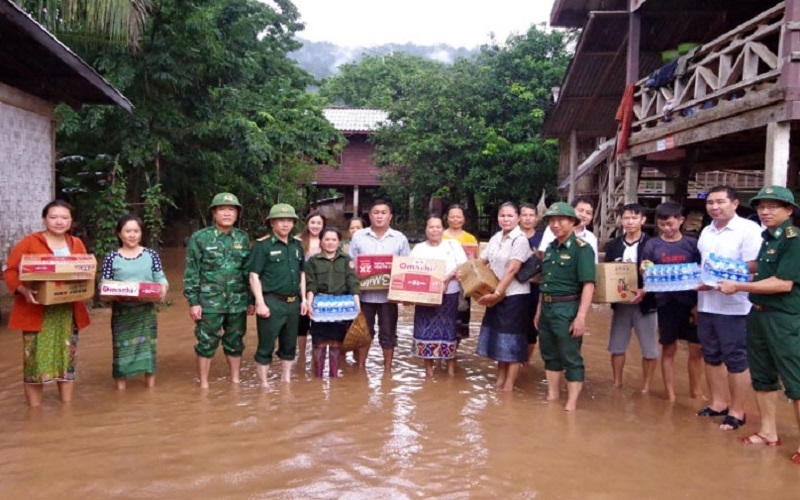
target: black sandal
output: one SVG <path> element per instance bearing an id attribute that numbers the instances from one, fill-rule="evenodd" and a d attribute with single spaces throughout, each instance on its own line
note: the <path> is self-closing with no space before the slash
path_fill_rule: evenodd
<path id="1" fill-rule="evenodd" d="M 706 417 L 714 417 L 727 416 L 730 409 L 726 408 L 720 411 L 713 410 L 710 406 L 708 406 L 697 412 L 697 416 Z"/>
<path id="2" fill-rule="evenodd" d="M 746 424 L 746 415 L 744 418 L 740 419 L 730 415 L 726 415 L 720 424 L 720 430 L 727 430 L 731 431 L 736 430 L 742 426 Z M 726 425 L 730 427 L 730 429 L 722 429 L 722 425 Z"/>

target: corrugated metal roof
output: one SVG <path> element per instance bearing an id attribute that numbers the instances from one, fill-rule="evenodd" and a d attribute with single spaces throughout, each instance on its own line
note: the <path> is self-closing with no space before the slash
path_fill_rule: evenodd
<path id="1" fill-rule="evenodd" d="M 323 111 L 325 117 L 333 125 L 335 129 L 342 132 L 359 133 L 368 133 L 377 130 L 382 122 L 388 121 L 388 112 L 384 110 L 365 108 L 325 108 Z"/>
<path id="2" fill-rule="evenodd" d="M 115 104 L 130 112 L 133 106 L 122 94 L 77 55 L 13 2 L 9 0 L 0 0 L 0 81 L 8 85 L 51 102 L 65 102 L 75 107 L 85 103 L 94 104 Z"/>

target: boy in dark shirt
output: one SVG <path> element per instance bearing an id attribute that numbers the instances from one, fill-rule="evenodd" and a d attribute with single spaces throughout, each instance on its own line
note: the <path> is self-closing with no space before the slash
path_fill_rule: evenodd
<path id="1" fill-rule="evenodd" d="M 667 397 L 671 402 L 676 400 L 674 385 L 674 363 L 678 339 L 687 341 L 689 349 L 688 368 L 691 398 L 705 399 L 701 387 L 703 368 L 703 359 L 694 319 L 696 314 L 697 291 L 680 291 L 656 293 L 659 331 L 659 342 L 662 346 L 661 368 Z M 642 252 L 642 272 L 648 264 L 678 264 L 695 262 L 700 264 L 701 256 L 697 248 L 697 239 L 682 235 L 681 228 L 684 221 L 682 206 L 674 202 L 666 202 L 656 207 L 656 218 L 660 236 L 647 241 Z"/>

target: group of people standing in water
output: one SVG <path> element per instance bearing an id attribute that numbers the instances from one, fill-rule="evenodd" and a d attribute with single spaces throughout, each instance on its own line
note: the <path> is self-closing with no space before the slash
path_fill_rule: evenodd
<path id="1" fill-rule="evenodd" d="M 243 207 L 234 194 L 216 194 L 209 208 L 214 224 L 193 234 L 188 242 L 183 289 L 195 327 L 197 372 L 201 388 L 207 388 L 211 361 L 221 343 L 233 383 L 239 383 L 248 314 L 256 316 L 258 339 L 255 358 L 260 386 L 267 387 L 274 354 L 280 359 L 280 381 L 289 383 L 298 352 L 304 362 L 308 335 L 312 338 L 312 366 L 315 375 L 336 377 L 345 357 L 341 346 L 351 321 L 316 321 L 312 304 L 319 295 L 352 295 L 372 337 L 378 336 L 385 371 L 390 372 L 397 343 L 398 304 L 388 301 L 388 290 L 360 290 L 353 261 L 360 255 L 414 256 L 445 261 L 445 284 L 441 306 L 414 305 L 412 355 L 424 360 L 426 376 L 432 376 L 439 360 L 452 377 L 459 342 L 469 335 L 470 299 L 461 292 L 459 266 L 467 261 L 466 247 L 477 248 L 477 238 L 464 230 L 465 212 L 457 204 L 425 220 L 425 240 L 411 248 L 405 235 L 392 227 L 392 206 L 385 200 L 375 200 L 369 208 L 369 226 L 357 218 L 350 222 L 346 238 L 316 210 L 308 214 L 300 236 L 292 236 L 298 217 L 292 206 L 280 202 L 269 211 L 270 233 L 252 244 L 247 234 L 235 226 Z M 691 396 L 703 399 L 698 362 L 702 353 L 712 399 L 697 415 L 723 418 L 719 428 L 733 431 L 745 425 L 744 402 L 746 379 L 750 377 L 762 415 L 760 430 L 742 439 L 748 445 L 779 446 L 775 417 L 776 395 L 782 381 L 800 422 L 800 350 L 797 338 L 800 295 L 797 259 L 800 254 L 800 230 L 791 224 L 796 205 L 792 192 L 781 186 L 765 187 L 751 202 L 763 227 L 736 216 L 738 200 L 735 190 L 722 185 L 709 191 L 706 208 L 712 220 L 697 242 L 681 236 L 682 208 L 666 202 L 655 210 L 660 236 L 649 239 L 642 233 L 643 207 L 627 204 L 621 211 L 624 234 L 606 246 L 606 261 L 638 262 L 642 271 L 646 265 L 705 260 L 710 251 L 748 261 L 755 281 L 743 283 L 721 280 L 716 287 L 700 286 L 700 302 L 675 302 L 676 298 L 637 292 L 632 303 L 616 305 L 609 342 L 615 386 L 621 387 L 625 353 L 633 330 L 643 345 L 643 389 L 648 391 L 657 356 L 654 338 L 657 323 L 663 354 L 662 366 L 668 399 L 675 400 L 672 369 L 676 340 L 689 340 Z M 592 300 L 598 256 L 596 239 L 586 227 L 594 217 L 591 199 L 578 197 L 571 204 L 553 203 L 542 216 L 547 230 L 536 231 L 537 207 L 506 202 L 498 208 L 497 221 L 500 228 L 477 258 L 483 260 L 499 280 L 494 290 L 475 299 L 486 308 L 479 330 L 476 353 L 497 362 L 496 388 L 512 391 L 521 367 L 530 360 L 538 339 L 547 381 L 547 401 L 561 398 L 562 378 L 566 379 L 566 411 L 575 410 L 585 377 L 581 345 Z M 11 251 L 2 277 L 15 297 L 8 327 L 23 331 L 23 373 L 25 397 L 30 406 L 41 405 L 43 384 L 56 381 L 62 402 L 71 400 L 79 331 L 89 325 L 89 313 L 83 301 L 44 306 L 20 276 L 20 260 L 27 254 L 75 255 L 87 253 L 81 240 L 71 235 L 72 206 L 58 199 L 46 205 L 42 212 L 45 230 L 25 236 Z M 155 303 L 114 302 L 111 317 L 113 345 L 112 375 L 118 389 L 125 389 L 127 378 L 142 374 L 148 387 L 155 385 L 157 332 Z M 125 215 L 115 229 L 121 247 L 104 257 L 101 279 L 160 283 L 162 301 L 169 289 L 158 252 L 142 246 L 143 221 L 133 215 Z M 369 346 L 354 351 L 356 366 L 365 367 Z M 533 280 L 527 268 L 538 263 L 542 272 Z M 790 458 L 800 464 L 800 451 Z"/>

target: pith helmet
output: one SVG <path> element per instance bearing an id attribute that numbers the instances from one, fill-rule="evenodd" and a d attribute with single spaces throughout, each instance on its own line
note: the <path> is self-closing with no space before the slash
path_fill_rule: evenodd
<path id="1" fill-rule="evenodd" d="M 550 205 L 547 210 L 543 217 L 546 219 L 550 217 L 556 216 L 569 217 L 573 219 L 578 223 L 582 221 L 577 217 L 573 207 L 567 203 L 563 202 L 557 202 Z"/>
<path id="2" fill-rule="evenodd" d="M 236 207 L 241 210 L 242 208 L 237 197 L 231 193 L 223 192 L 215 195 L 209 207 L 209 211 L 210 210 L 218 206 L 232 206 Z"/>
<path id="3" fill-rule="evenodd" d="M 299 219 L 295 212 L 294 208 L 288 204 L 283 203 L 279 203 L 271 207 L 269 214 L 267 219 L 279 219 L 284 218 Z"/>
<path id="4" fill-rule="evenodd" d="M 796 208 L 800 208 L 795 201 L 794 195 L 791 190 L 782 186 L 775 185 L 771 186 L 767 186 L 762 188 L 757 195 L 750 200 L 751 206 L 755 208 L 759 200 L 773 200 L 788 204 Z"/>

